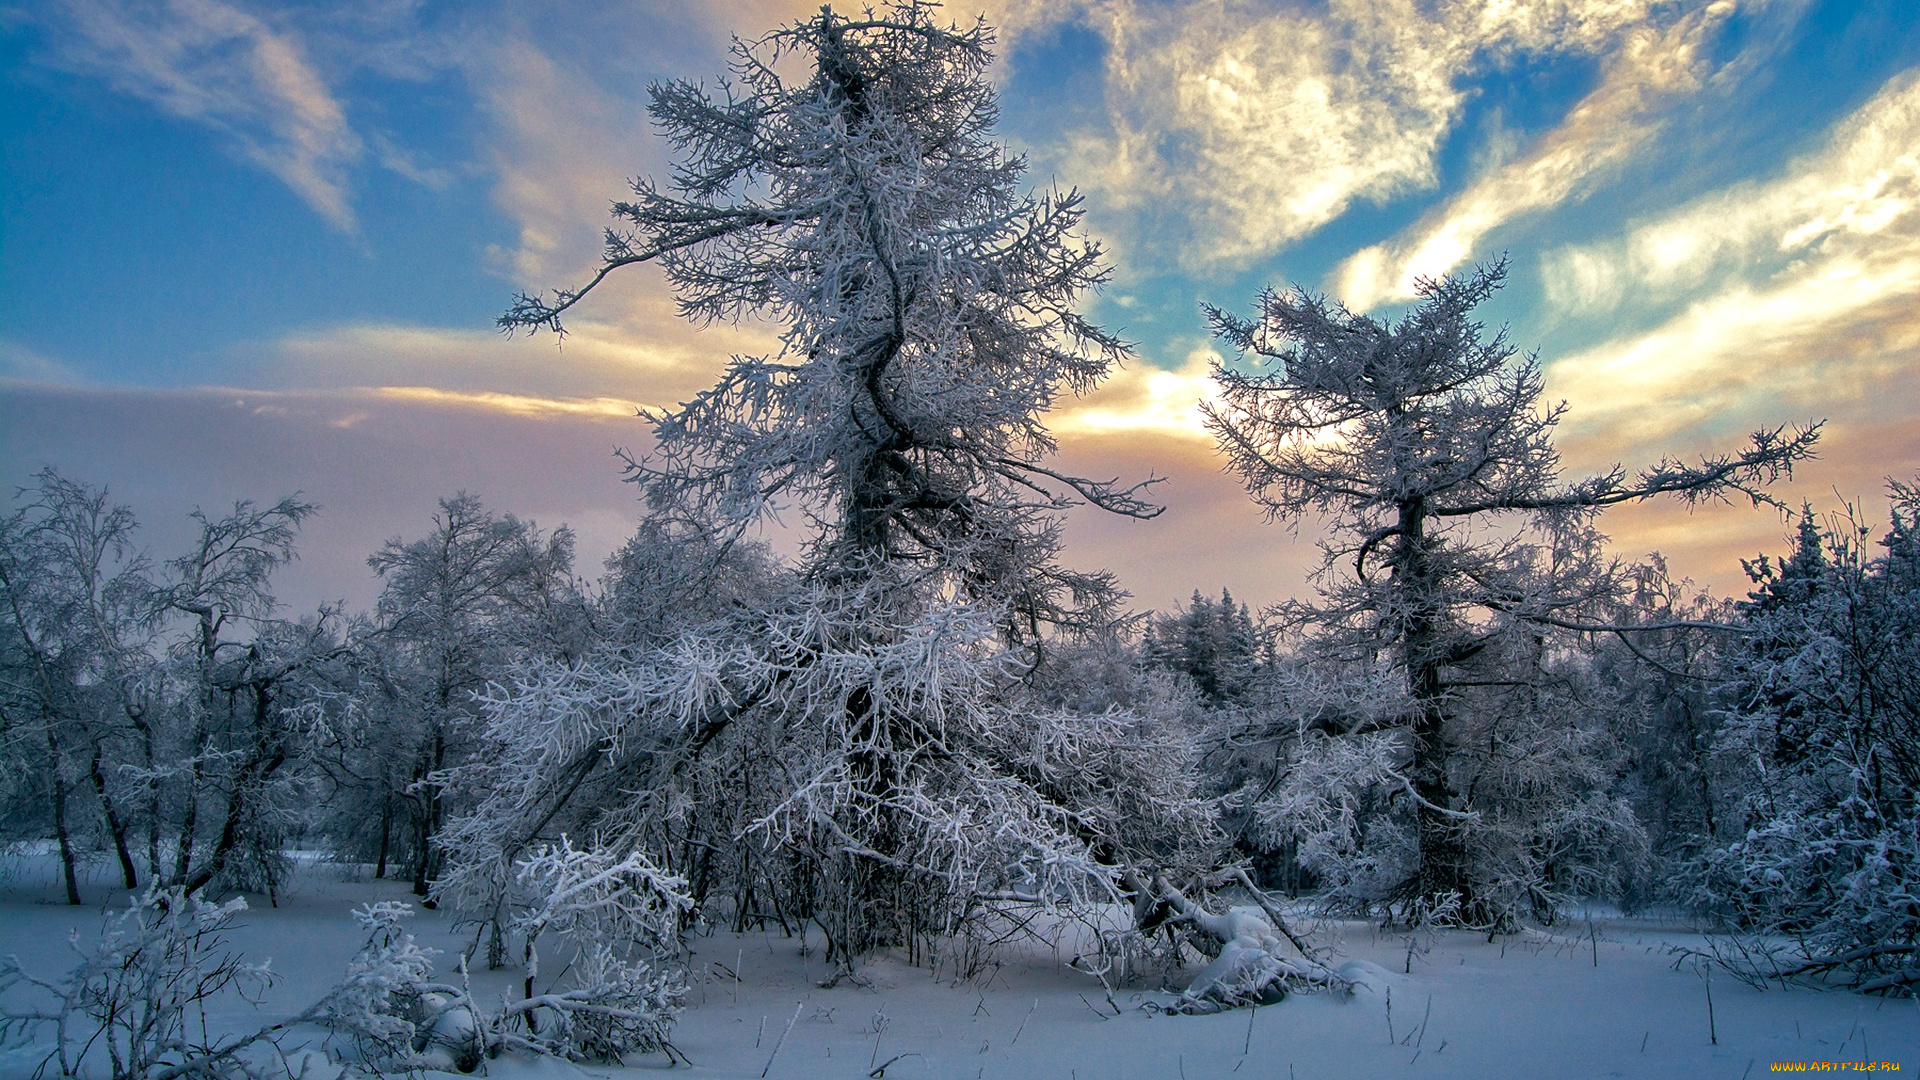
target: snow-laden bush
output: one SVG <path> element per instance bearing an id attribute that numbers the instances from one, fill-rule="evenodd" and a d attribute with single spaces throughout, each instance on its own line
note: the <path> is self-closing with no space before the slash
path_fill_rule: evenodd
<path id="1" fill-rule="evenodd" d="M 1874 557 L 1862 541 L 1871 533 L 1847 514 L 1819 529 L 1809 513 L 1803 517 L 1795 552 L 1777 564 L 1764 558 L 1748 565 L 1758 587 L 1742 607 L 1751 635 L 1732 660 L 1736 672 L 1717 753 L 1719 779 L 1742 828 L 1705 847 L 1687 869 L 1695 907 L 1728 921 L 1738 932 L 1723 945 L 1723 962 L 1753 979 L 1820 978 L 1875 991 L 1912 991 L 1920 982 L 1920 489 L 1895 482 L 1891 525 Z"/>
<path id="2" fill-rule="evenodd" d="M 1199 791 L 1189 741 L 1151 718 L 1116 709 L 1089 715 L 1054 708 L 1026 687 L 1024 654 L 1000 640 L 996 608 L 964 603 L 919 604 L 877 583 L 856 591 L 818 586 L 800 590 L 775 608 L 686 634 L 666 647 L 534 670 L 489 701 L 489 739 L 498 749 L 478 812 L 454 826 L 446 894 L 474 916 L 511 930 L 512 866 L 554 831 L 578 829 L 598 836 L 592 850 L 635 843 L 669 854 L 673 873 L 702 882 L 695 895 L 723 913 L 820 924 L 836 959 L 846 963 L 875 944 L 898 944 L 923 961 L 1005 905 L 1062 907 L 1121 899 L 1123 870 L 1132 865 L 1177 865 L 1214 843 L 1208 802 Z M 885 877 L 884 904 L 861 898 L 872 873 Z"/>
<path id="3" fill-rule="evenodd" d="M 1250 902 L 1228 906 L 1224 912 L 1215 912 L 1159 878 L 1151 885 L 1165 929 L 1199 950 L 1209 961 L 1172 1002 L 1160 1007 L 1166 1011 L 1192 1015 L 1276 1002 L 1292 991 L 1320 989 L 1347 990 L 1349 985 L 1289 926 L 1285 914 L 1270 896 L 1255 886 L 1243 871 L 1233 870 L 1201 880 L 1203 885 L 1237 884 Z"/>
<path id="4" fill-rule="evenodd" d="M 1915 840 L 1917 815 L 1911 810 L 1892 822 L 1868 816 L 1858 804 L 1805 811 L 1796 808 L 1752 827 L 1740 841 L 1706 850 L 1691 869 L 1697 906 L 1730 920 L 1737 932 L 1720 946 L 1719 957 L 1731 969 L 1755 979 L 1832 980 L 1869 991 L 1908 990 L 1920 983 L 1920 846 Z"/>
<path id="5" fill-rule="evenodd" d="M 0 961 L 0 994 L 13 1002 L 39 1000 L 35 1005 L 10 1003 L 0 1015 L 0 1034 L 10 1045 L 28 1045 L 50 1028 L 53 1040 L 40 1069 L 64 1077 L 109 1076 L 142 1080 L 171 1080 L 175 1077 L 248 1078 L 264 1075 L 254 1054 L 288 1024 L 276 1025 L 245 1034 L 227 1034 L 207 1024 L 208 1009 L 234 997 L 252 1002 L 273 981 L 268 965 L 248 963 L 227 947 L 222 936 L 247 905 L 241 897 L 217 904 L 181 890 L 150 888 L 130 899 L 127 909 L 110 915 L 99 941 L 83 945 L 76 930 L 69 939 L 79 963 L 63 978 L 47 979 L 27 973 L 11 955 Z"/>
<path id="6" fill-rule="evenodd" d="M 510 928 L 524 940 L 524 999 L 507 1006 L 505 1018 L 521 1017 L 527 1031 L 514 1041 L 573 1059 L 618 1060 L 629 1053 L 674 1052 L 667 1037 L 686 990 L 679 937 L 682 922 L 693 906 L 684 880 L 664 873 L 638 851 L 619 856 L 607 849 L 577 850 L 564 835 L 558 844 L 539 846 L 518 864 L 516 881 L 529 902 Z M 567 962 L 549 985 L 542 988 L 540 941 L 550 932 L 565 943 Z"/>
<path id="7" fill-rule="evenodd" d="M 369 936 L 348 965 L 343 980 L 327 995 L 319 1021 L 337 1036 L 352 1043 L 360 1060 L 376 1065 L 409 1066 L 418 1061 L 416 1040 L 429 992 L 433 950 L 419 946 L 401 922 L 413 914 L 411 904 L 381 900 L 352 911 L 356 921 Z"/>
<path id="8" fill-rule="evenodd" d="M 320 1005 L 319 1021 L 356 1047 L 360 1059 L 378 1068 L 446 1064 L 470 1071 L 481 1059 L 510 1049 L 577 1060 L 620 1061 L 629 1055 L 659 1052 L 679 1058 L 668 1037 L 686 988 L 678 938 L 680 919 L 690 906 L 681 880 L 663 874 L 638 853 L 617 859 L 604 852 L 579 851 L 565 841 L 537 849 L 518 864 L 517 879 L 529 900 L 511 926 L 524 939 L 525 977 L 522 996 L 490 1008 L 477 1003 L 467 985 L 463 960 L 458 984 L 433 981 L 431 957 L 400 924 L 413 913 L 409 904 L 381 901 L 353 913 L 369 935 L 341 982 Z M 556 974 L 543 978 L 540 947 L 544 938 L 565 957 Z"/>

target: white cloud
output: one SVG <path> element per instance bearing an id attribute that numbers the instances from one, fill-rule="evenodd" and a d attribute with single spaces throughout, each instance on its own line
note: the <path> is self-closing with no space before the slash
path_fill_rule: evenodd
<path id="1" fill-rule="evenodd" d="M 1627 34 L 1598 87 L 1572 109 L 1561 124 L 1512 161 L 1496 166 L 1395 240 L 1366 248 L 1346 260 L 1333 274 L 1333 290 L 1357 311 L 1415 297 L 1418 280 L 1444 276 L 1472 258 L 1486 234 L 1520 216 L 1549 209 L 1584 195 L 1595 181 L 1625 163 L 1660 129 L 1660 112 L 1677 96 L 1699 89 L 1706 70 L 1704 47 L 1734 6 L 1724 0 L 1692 13 L 1666 28 L 1640 27 Z"/>
<path id="2" fill-rule="evenodd" d="M 1651 331 L 1609 342 L 1551 365 L 1549 390 L 1576 403 L 1568 428 L 1606 445 L 1656 445 L 1676 433 L 1802 420 L 1839 411 L 1870 415 L 1886 408 L 1910 408 L 1910 394 L 1900 389 L 1920 384 L 1920 314 L 1911 310 L 1911 297 L 1920 290 L 1920 258 L 1911 250 L 1905 258 L 1833 257 L 1768 287 L 1731 285 Z"/>
<path id="3" fill-rule="evenodd" d="M 1242 265 L 1297 240 L 1344 213 L 1357 200 L 1381 201 L 1437 183 L 1436 155 L 1465 105 L 1464 77 L 1518 54 L 1608 54 L 1660 24 L 1659 13 L 1674 6 L 1655 0 L 1474 0 L 1438 5 L 1412 0 L 1328 0 L 1323 11 L 1294 6 L 1259 13 L 1219 0 L 1153 5 L 1127 0 L 1093 0 L 1085 17 L 1107 37 L 1109 132 L 1083 132 L 1072 141 L 1061 169 L 1145 223 L 1143 229 L 1176 233 L 1180 257 L 1190 266 Z"/>
<path id="4" fill-rule="evenodd" d="M 169 114 L 221 131 L 239 154 L 277 176 L 314 209 L 343 231 L 354 232 L 356 221 L 347 190 L 347 169 L 363 155 L 364 147 L 324 79 L 309 62 L 299 36 L 220 0 L 69 0 L 48 12 L 46 20 L 54 64 L 101 78 L 119 92 L 147 102 Z"/>
<path id="5" fill-rule="evenodd" d="M 1618 456 L 1620 446 L 1664 446 L 1679 440 L 1724 440 L 1739 429 L 1819 418 L 1831 420 L 1826 441 L 1831 467 L 1852 478 L 1920 472 L 1911 437 L 1870 439 L 1863 433 L 1911 428 L 1915 386 L 1920 382 L 1920 226 L 1920 73 L 1897 76 L 1835 129 L 1823 148 L 1791 163 L 1773 179 L 1739 184 L 1640 224 L 1618 242 L 1562 250 L 1547 259 L 1549 294 L 1570 313 L 1603 322 L 1622 309 L 1664 307 L 1678 296 L 1681 308 L 1650 329 L 1617 337 L 1549 365 L 1549 390 L 1573 403 L 1563 444 L 1571 461 L 1588 462 Z"/>

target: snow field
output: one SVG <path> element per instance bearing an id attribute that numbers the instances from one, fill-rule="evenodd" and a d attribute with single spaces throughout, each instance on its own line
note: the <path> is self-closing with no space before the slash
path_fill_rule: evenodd
<path id="1" fill-rule="evenodd" d="M 1157 1015 L 1152 1007 L 1174 999 L 1155 984 L 1115 988 L 1112 1008 L 1098 980 L 1065 966 L 1070 954 L 1034 941 L 1009 947 L 975 979 L 957 982 L 883 954 L 864 967 L 864 986 L 845 981 L 828 990 L 818 932 L 806 942 L 772 932 L 695 936 L 691 941 L 691 991 L 673 1041 L 695 1064 L 671 1071 L 689 1078 L 860 1078 L 885 1067 L 883 1080 L 1158 1080 L 1162 1078 L 1525 1077 L 1546 1080 L 1607 1077 L 1748 1078 L 1766 1075 L 1772 1062 L 1882 1062 L 1920 1069 L 1920 1002 L 1801 990 L 1755 990 L 1719 972 L 1712 979 L 1714 1045 L 1710 1035 L 1706 980 L 1672 949 L 1704 945 L 1700 935 L 1655 921 L 1602 918 L 1506 938 L 1451 931 L 1410 938 L 1359 922 L 1302 922 L 1356 989 L 1352 996 L 1295 995 L 1276 1005 L 1205 1016 Z M 275 909 L 257 897 L 231 942 L 252 961 L 271 957 L 278 980 L 258 1009 L 230 999 L 213 1012 L 213 1023 L 246 1029 L 297 1012 L 336 982 L 361 938 L 348 909 L 373 900 L 412 898 L 398 881 L 342 881 L 339 867 L 305 867 Z M 0 890 L 0 948 L 42 975 L 65 969 L 70 930 L 86 941 L 98 932 L 101 908 L 68 908 L 38 869 L 10 874 Z M 579 1076 L 638 1077 L 667 1072 L 663 1055 L 619 1067 L 521 1059 L 489 1061 L 486 1074 L 508 1080 Z M 452 932 L 446 911 L 421 911 L 410 927 L 422 943 L 442 950 L 436 970 L 450 974 L 467 939 Z M 29 1076 L 40 1055 L 16 1048 L 0 1056 L 0 1078 Z M 510 994 L 513 973 L 475 971 L 476 998 Z M 97 905 L 110 895 L 103 873 L 86 893 Z M 1171 985 L 1184 985 L 1198 966 L 1173 974 Z"/>

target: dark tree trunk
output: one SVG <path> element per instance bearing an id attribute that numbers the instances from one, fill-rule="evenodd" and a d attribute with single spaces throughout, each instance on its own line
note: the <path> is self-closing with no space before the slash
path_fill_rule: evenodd
<path id="1" fill-rule="evenodd" d="M 421 806 L 416 837 L 417 847 L 414 869 L 413 893 L 421 897 L 429 897 L 438 872 L 439 855 L 436 842 L 443 812 L 441 793 L 432 778 L 444 765 L 446 746 L 444 726 L 435 726 L 429 754 L 416 780 L 421 787 Z"/>
<path id="2" fill-rule="evenodd" d="M 74 907 L 82 904 L 77 881 L 76 858 L 67 824 L 67 793 L 60 767 L 60 750 L 50 717 L 46 720 L 45 739 L 49 755 L 49 777 L 52 788 L 54 826 L 61 856 L 62 868 L 68 903 Z"/>
<path id="3" fill-rule="evenodd" d="M 898 781 L 890 730 L 882 706 L 867 687 L 859 687 L 849 694 L 845 705 L 852 746 L 848 763 L 858 800 L 872 808 L 871 825 L 854 836 L 868 847 L 868 852 L 847 852 L 845 926 L 840 944 L 844 963 L 875 949 L 899 943 L 904 913 L 900 910 L 903 897 L 901 873 L 896 861 L 903 843 L 894 807 Z"/>
<path id="4" fill-rule="evenodd" d="M 415 819 L 415 849 L 413 863 L 412 892 L 419 897 L 427 897 L 430 892 L 430 870 L 427 864 L 427 854 L 431 836 L 427 815 L 424 809 Z"/>
<path id="5" fill-rule="evenodd" d="M 158 879 L 163 875 L 160 856 L 161 806 L 161 792 L 156 769 L 155 735 L 151 724 L 146 720 L 144 707 L 128 706 L 127 716 L 140 734 L 145 769 L 146 801 L 146 838 L 148 873 L 151 878 Z"/>
<path id="6" fill-rule="evenodd" d="M 1414 706 L 1412 776 L 1419 857 L 1408 916 L 1417 918 L 1457 898 L 1460 918 L 1474 921 L 1475 900 L 1465 842 L 1458 820 L 1449 812 L 1458 810 L 1449 767 L 1448 718 L 1441 669 L 1446 659 L 1441 638 L 1441 612 L 1431 600 L 1440 590 L 1425 534 L 1426 509 L 1423 499 L 1412 499 L 1399 506 L 1399 534 L 1393 572 L 1401 578 L 1405 594 L 1414 598 L 1401 635 L 1409 694 Z"/>
<path id="7" fill-rule="evenodd" d="M 123 875 L 124 887 L 130 890 L 138 888 L 137 872 L 127 844 L 126 830 L 122 819 L 109 794 L 102 766 L 103 746 L 96 741 L 89 765 L 89 775 L 102 809 Z"/>
<path id="8" fill-rule="evenodd" d="M 392 799 L 391 792 L 383 793 L 379 842 L 375 875 L 376 879 L 384 879 L 386 873 L 390 849 L 392 817 Z"/>
<path id="9" fill-rule="evenodd" d="M 173 878 L 176 883 L 186 881 L 194 852 L 199 798 L 203 782 L 206 758 L 210 748 L 207 744 L 206 724 L 204 718 L 196 722 L 193 743 L 193 760 L 185 793 L 175 854 Z"/>
<path id="10" fill-rule="evenodd" d="M 268 685 L 252 685 L 255 740 L 249 760 L 233 775 L 218 838 L 206 863 L 182 880 L 185 891 L 192 892 L 209 884 L 224 870 L 246 837 L 246 822 L 256 796 L 262 793 L 287 758 L 285 747 L 273 738 L 268 725 L 271 718 L 272 694 Z M 262 884 L 273 905 L 277 907 L 277 891 L 272 866 L 265 866 L 266 879 Z"/>

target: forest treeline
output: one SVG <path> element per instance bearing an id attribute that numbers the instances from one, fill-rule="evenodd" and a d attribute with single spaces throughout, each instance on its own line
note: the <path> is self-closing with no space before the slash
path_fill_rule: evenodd
<path id="1" fill-rule="evenodd" d="M 1111 575 L 1062 566 L 1060 513 L 1076 504 L 1140 519 L 1159 515 L 1153 483 L 1079 478 L 1054 468 L 1046 415 L 1062 395 L 1088 392 L 1130 352 L 1078 307 L 1110 275 L 1076 192 L 1025 188 L 1025 161 L 995 140 L 990 27 L 942 24 L 933 5 L 904 1 L 852 19 L 829 10 L 736 47 L 729 82 L 655 85 L 650 114 L 676 155 L 666 181 L 637 180 L 589 283 L 515 301 L 502 328 L 560 333 L 566 312 L 623 267 L 653 262 L 694 323 L 756 318 L 783 329 L 781 352 L 728 359 L 714 386 L 674 409 L 646 413 L 655 451 L 626 463 L 647 522 L 590 583 L 573 564 L 573 538 L 452 495 L 417 537 L 392 539 L 370 555 L 383 589 L 375 611 L 280 615 L 270 585 L 313 507 L 296 498 L 196 516 L 198 543 L 158 563 L 140 553 L 131 515 L 98 490 L 48 470 L 3 522 L 5 823 L 16 839 L 53 838 L 70 869 L 82 852 L 109 851 L 127 885 L 274 892 L 292 845 L 411 878 L 419 895 L 456 908 L 478 963 L 523 966 L 525 997 L 487 1029 L 532 1039 L 546 1015 L 623 1015 L 648 1034 L 670 1003 L 673 924 L 815 928 L 838 979 L 879 949 L 964 976 L 1009 937 L 1083 920 L 1097 945 L 1075 961 L 1109 981 L 1196 950 L 1216 958 L 1177 1006 L 1204 1012 L 1338 980 L 1288 922 L 1274 888 L 1405 925 L 1509 930 L 1583 899 L 1682 906 L 1736 933 L 1725 964 L 1754 978 L 1824 978 L 1879 991 L 1913 987 L 1920 939 L 1920 490 L 1895 480 L 1885 525 L 1803 511 L 1790 551 L 1755 558 L 1745 600 L 1710 599 L 1663 567 L 1616 561 L 1597 526 L 1605 508 L 1649 499 L 1741 500 L 1787 512 L 1769 486 L 1814 455 L 1821 425 L 1761 428 L 1737 451 L 1565 477 L 1540 362 L 1474 316 L 1506 278 L 1505 260 L 1425 283 L 1405 313 L 1382 320 L 1299 288 L 1265 292 L 1251 315 L 1204 309 L 1226 351 L 1205 416 L 1227 465 L 1271 520 L 1323 522 L 1322 564 L 1303 596 L 1257 615 L 1223 594 L 1162 615 L 1132 616 Z M 803 541 L 784 561 L 749 538 L 777 513 Z M 541 968 L 539 942 L 559 939 L 572 959 Z"/>
<path id="2" fill-rule="evenodd" d="M 45 469 L 0 523 L 5 827 L 9 841 L 55 840 L 72 902 L 82 902 L 78 863 L 108 859 L 129 890 L 146 885 L 274 894 L 298 848 L 409 880 L 423 898 L 454 886 L 499 905 L 513 861 L 546 841 L 626 829 L 714 920 L 798 927 L 821 915 L 819 854 L 759 824 L 795 793 L 788 760 L 764 755 L 775 732 L 752 732 L 728 747 L 696 717 L 675 720 L 678 746 L 616 745 L 622 711 L 642 690 L 623 681 L 622 660 L 657 650 L 690 651 L 806 585 L 796 571 L 751 542 L 719 549 L 645 525 L 588 582 L 574 565 L 572 534 L 497 512 L 467 493 L 443 499 L 418 536 L 387 541 L 367 560 L 383 584 L 375 611 L 286 614 L 273 599 L 272 574 L 295 556 L 296 527 L 318 509 L 295 498 L 193 516 L 200 536 L 186 551 L 157 563 L 142 550 L 134 516 L 105 492 Z M 1489 928 L 1552 920 L 1574 899 L 1685 910 L 1726 927 L 1789 937 L 1807 952 L 1790 967 L 1847 957 L 1869 987 L 1909 982 L 1916 931 L 1914 805 L 1920 790 L 1920 490 L 1895 482 L 1885 525 L 1804 507 L 1785 551 L 1743 564 L 1754 585 L 1743 600 L 1718 599 L 1671 575 L 1660 558 L 1627 568 L 1602 630 L 1503 635 L 1454 680 L 1449 769 L 1468 799 L 1461 840 Z M 1164 858 L 1153 870 L 1186 887 L 1223 865 L 1245 865 L 1257 884 L 1347 912 L 1400 917 L 1419 863 L 1406 693 L 1391 656 L 1330 656 L 1291 604 L 1258 614 L 1223 592 L 1048 642 L 1044 660 L 1020 674 L 1033 708 L 1125 720 L 1123 738 L 1143 757 L 1136 799 L 1178 799 L 1129 816 Z"/>

